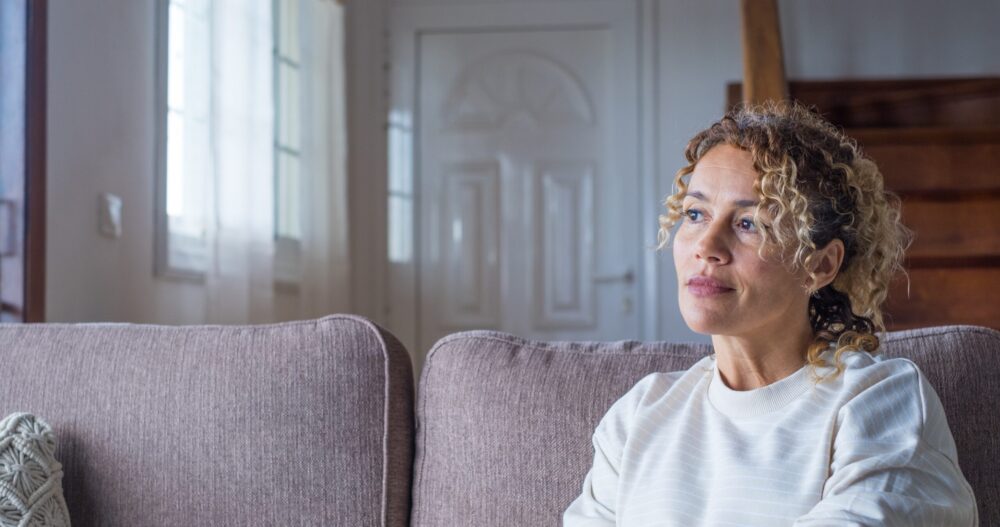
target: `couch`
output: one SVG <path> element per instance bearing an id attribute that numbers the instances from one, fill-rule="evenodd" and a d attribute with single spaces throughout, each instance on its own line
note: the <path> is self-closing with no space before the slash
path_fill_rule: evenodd
<path id="1" fill-rule="evenodd" d="M 101 323 L 77 324 L 0 325 L 0 351 L 6 370 L 0 389 L 1 413 L 30 411 L 50 422 L 59 440 L 57 456 L 65 467 L 64 490 L 74 526 L 436 526 L 559 526 L 561 512 L 577 494 L 592 460 L 591 431 L 610 404 L 648 372 L 685 369 L 711 350 L 705 345 L 652 342 L 534 342 L 496 331 L 468 331 L 444 337 L 429 352 L 416 387 L 407 351 L 388 331 L 357 315 L 335 315 L 316 320 L 253 326 L 163 326 Z M 962 468 L 976 492 L 982 525 L 1000 525 L 1000 419 L 994 405 L 1000 398 L 1000 332 L 980 327 L 951 326 L 890 333 L 884 345 L 886 356 L 906 356 L 918 363 L 942 399 L 958 448 Z"/>

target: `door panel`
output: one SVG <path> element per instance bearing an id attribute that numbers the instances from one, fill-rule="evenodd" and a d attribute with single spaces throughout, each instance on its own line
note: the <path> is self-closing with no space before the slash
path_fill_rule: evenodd
<path id="1" fill-rule="evenodd" d="M 498 254 L 499 248 L 499 166 L 492 160 L 460 162 L 444 168 L 441 184 L 444 189 L 442 219 L 439 237 L 441 241 L 442 261 L 438 284 L 445 300 L 441 320 L 457 328 L 474 327 L 497 327 L 500 323 L 499 270 Z"/>
<path id="2" fill-rule="evenodd" d="M 535 228 L 530 232 L 535 259 L 531 274 L 538 287 L 532 288 L 533 316 L 536 329 L 580 328 L 584 330 L 595 327 L 597 320 L 594 283 L 591 278 L 592 274 L 591 262 L 593 257 L 593 203 L 594 167 L 586 163 L 571 163 L 563 162 L 540 167 L 534 181 L 535 201 L 533 205 L 535 220 L 531 222 Z"/>

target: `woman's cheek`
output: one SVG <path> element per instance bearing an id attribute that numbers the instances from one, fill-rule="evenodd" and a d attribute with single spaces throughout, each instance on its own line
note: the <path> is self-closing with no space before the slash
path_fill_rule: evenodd
<path id="1" fill-rule="evenodd" d="M 675 231 L 672 243 L 673 254 L 675 262 L 675 265 L 679 265 L 685 256 L 688 243 L 683 225 Z"/>

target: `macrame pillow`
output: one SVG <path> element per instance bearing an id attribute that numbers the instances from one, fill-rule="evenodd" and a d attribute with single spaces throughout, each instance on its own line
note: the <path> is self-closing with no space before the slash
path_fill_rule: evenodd
<path id="1" fill-rule="evenodd" d="M 0 421 L 0 527 L 70 527 L 68 510 L 63 496 L 61 482 L 63 473 L 61 464 L 54 458 L 56 439 L 49 425 L 30 413 L 14 413 Z"/>

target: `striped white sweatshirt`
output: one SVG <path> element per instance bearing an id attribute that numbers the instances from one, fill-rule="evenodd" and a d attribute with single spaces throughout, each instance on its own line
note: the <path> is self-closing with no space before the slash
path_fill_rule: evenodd
<path id="1" fill-rule="evenodd" d="M 895 526 L 979 526 L 974 494 L 958 466 L 956 448 L 939 398 L 913 362 L 906 359 L 882 359 L 860 351 L 843 354 L 847 370 L 835 380 L 814 384 L 806 367 L 770 385 L 750 391 L 733 391 L 721 379 L 714 356 L 705 357 L 687 371 L 649 374 L 611 407 L 593 432 L 594 460 L 580 493 L 563 514 L 564 527 L 593 526 Z M 832 371 L 830 367 L 817 370 L 821 375 Z M 833 351 L 823 354 L 829 365 Z"/>

